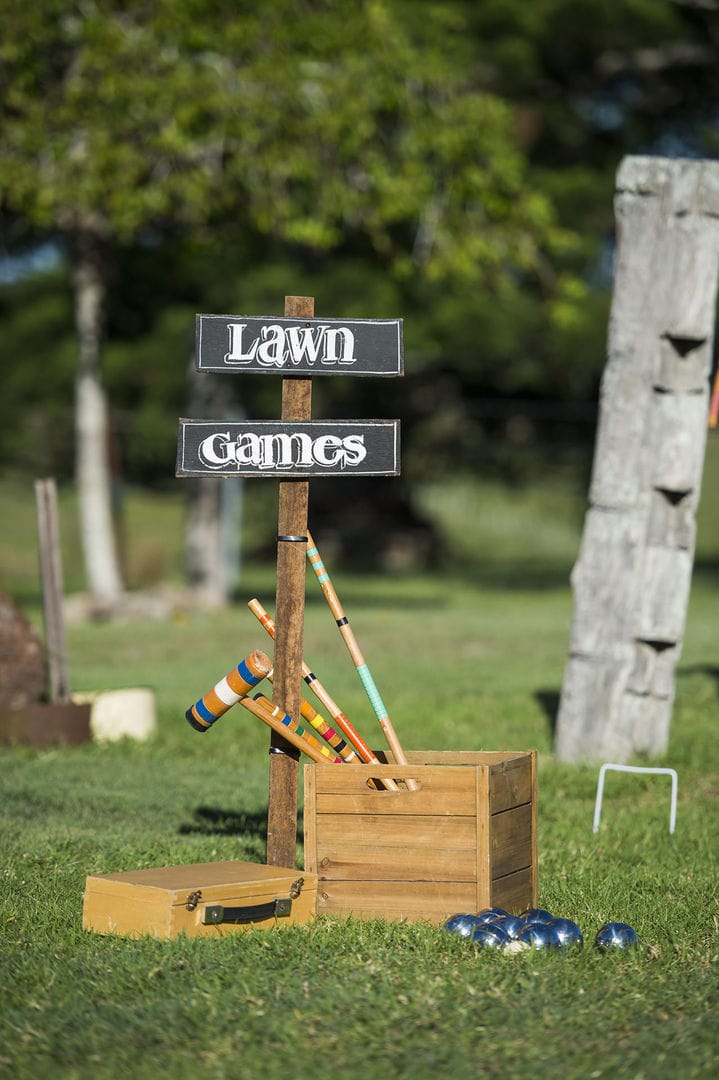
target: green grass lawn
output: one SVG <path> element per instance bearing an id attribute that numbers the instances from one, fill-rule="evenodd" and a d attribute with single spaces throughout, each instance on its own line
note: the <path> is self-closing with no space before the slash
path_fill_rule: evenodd
<path id="1" fill-rule="evenodd" d="M 124 940 L 82 930 L 82 895 L 87 874 L 233 858 L 263 862 L 267 803 L 267 734 L 259 722 L 234 710 L 202 737 L 185 723 L 184 710 L 253 648 L 267 648 L 267 640 L 243 602 L 255 595 L 274 608 L 272 568 L 245 566 L 238 605 L 217 615 L 182 612 L 165 622 L 68 626 L 72 684 L 76 691 L 150 685 L 157 700 L 158 732 L 151 742 L 50 749 L 0 748 L 0 965 L 0 1075 L 16 1078 L 213 1078 L 360 1077 L 372 1072 L 394 1077 L 713 1077 L 716 1069 L 719 956 L 719 582 L 715 539 L 704 531 L 692 595 L 669 749 L 658 765 L 674 766 L 680 775 L 677 829 L 670 837 L 668 778 L 608 776 L 600 833 L 591 832 L 598 769 L 558 764 L 552 756 L 552 722 L 565 662 L 571 612 L 568 577 L 581 525 L 581 504 L 556 491 L 549 505 L 531 494 L 434 490 L 424 496 L 441 518 L 457 558 L 450 572 L 402 578 L 332 575 L 403 744 L 414 749 L 537 749 L 539 753 L 539 897 L 541 905 L 580 922 L 588 942 L 579 954 L 528 953 L 512 956 L 482 952 L 434 926 L 321 918 L 314 925 L 207 940 Z M 316 584 L 307 579 L 306 658 L 365 736 L 382 746 L 379 730 Z M 635 952 L 603 956 L 590 946 L 597 928 L 611 918 L 633 924 L 642 942 Z M 475 521 L 475 547 L 457 523 L 458 507 Z M 2 544 L 0 566 L 9 564 L 8 545 Z"/>

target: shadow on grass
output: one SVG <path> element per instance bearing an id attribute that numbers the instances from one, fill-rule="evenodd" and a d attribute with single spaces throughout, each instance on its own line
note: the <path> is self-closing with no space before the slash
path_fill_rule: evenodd
<path id="1" fill-rule="evenodd" d="M 181 824 L 178 831 L 182 835 L 197 834 L 207 836 L 219 835 L 226 836 L 241 836 L 263 840 L 267 839 L 267 808 L 255 813 L 248 813 L 211 806 L 198 806 L 193 813 L 193 821 Z"/>
<path id="2" fill-rule="evenodd" d="M 466 577 L 469 583 L 488 589 L 515 591 L 530 591 L 553 590 L 560 588 L 569 588 L 572 565 L 564 561 L 538 558 L 509 558 L 505 559 L 493 557 L 482 564 L 470 566 L 466 571 Z"/>
<path id="3" fill-rule="evenodd" d="M 700 555 L 695 558 L 693 569 L 694 575 L 706 577 L 707 581 L 715 584 L 719 584 L 719 559 Z"/>
<path id="4" fill-rule="evenodd" d="M 564 590 L 571 592 L 571 576 L 574 560 L 559 556 L 534 554 L 530 552 L 525 556 L 494 554 L 484 558 L 477 556 L 459 561 L 443 560 L 435 567 L 421 567 L 406 573 L 375 569 L 364 574 L 345 564 L 336 570 L 335 583 L 342 603 L 347 606 L 356 604 L 366 607 L 384 606 L 397 601 L 405 608 L 425 606 L 428 601 L 437 606 L 447 606 L 446 585 L 463 586 L 490 591 L 533 592 Z M 719 561 L 698 557 L 694 569 L 695 582 L 713 586 L 719 585 Z M 308 573 L 306 602 L 309 607 L 326 603 L 319 590 L 312 589 L 312 575 Z M 412 594 L 412 583 L 421 583 Z M 363 579 L 367 580 L 367 589 L 363 584 Z"/>
<path id="5" fill-rule="evenodd" d="M 556 734 L 557 720 L 561 694 L 561 689 L 538 689 L 534 694 L 534 698 L 544 711 L 547 721 L 550 734 L 553 741 Z M 677 676 L 705 675 L 713 679 L 716 685 L 716 693 L 719 698 L 719 666 L 707 664 L 695 664 L 687 666 L 679 667 L 677 671 Z"/>
<path id="6" fill-rule="evenodd" d="M 705 675 L 715 680 L 717 696 L 719 696 L 719 666 L 707 664 L 693 664 L 695 665 L 681 666 L 677 669 L 677 676 Z"/>
<path id="7" fill-rule="evenodd" d="M 356 578 L 351 582 L 344 581 L 338 582 L 336 586 L 339 600 L 343 607 L 382 608 L 395 605 L 404 609 L 425 609 L 429 603 L 433 607 L 447 607 L 448 599 L 439 589 L 435 592 L 422 591 L 421 595 L 412 595 L 409 590 L 401 587 L 402 578 L 387 576 L 388 588 L 384 589 L 376 587 L 381 576 L 372 574 L 370 589 L 365 590 Z M 305 608 L 327 608 L 327 602 L 318 587 L 317 596 L 310 592 L 305 595 Z"/>
<path id="8" fill-rule="evenodd" d="M 557 717 L 560 700 L 560 691 L 555 689 L 541 689 L 535 692 L 534 697 L 543 710 L 547 719 L 550 733 L 553 740 L 556 732 Z"/>

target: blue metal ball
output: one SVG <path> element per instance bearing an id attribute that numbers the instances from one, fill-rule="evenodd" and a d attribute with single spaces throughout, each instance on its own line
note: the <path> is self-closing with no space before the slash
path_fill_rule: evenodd
<path id="1" fill-rule="evenodd" d="M 521 918 L 527 923 L 532 923 L 547 924 L 553 921 L 554 916 L 547 910 L 539 908 L 533 908 L 522 913 Z"/>
<path id="2" fill-rule="evenodd" d="M 526 923 L 518 935 L 516 941 L 526 944 L 535 949 L 559 948 L 561 944 L 559 936 L 557 932 L 550 923 Z"/>
<path id="3" fill-rule="evenodd" d="M 576 947 L 581 948 L 583 944 L 583 936 L 580 927 L 574 922 L 568 919 L 562 918 L 556 918 L 549 924 L 556 932 L 559 938 L 560 945 L 565 948 L 572 947 Z"/>
<path id="4" fill-rule="evenodd" d="M 500 927 L 508 936 L 511 940 L 515 940 L 518 936 L 520 931 L 527 925 L 521 917 L 509 914 L 497 918 L 491 925 Z"/>
<path id="5" fill-rule="evenodd" d="M 469 938 L 478 924 L 478 920 L 476 915 L 469 913 L 461 913 L 450 916 L 443 925 L 443 928 L 449 932 L 464 938 Z"/>
<path id="6" fill-rule="evenodd" d="M 620 922 L 610 922 L 601 927 L 596 936 L 594 943 L 597 948 L 603 951 L 614 949 L 620 949 L 631 948 L 639 944 L 639 939 L 635 930 L 627 924 Z"/>
<path id="7" fill-rule="evenodd" d="M 498 919 L 508 914 L 504 909 L 494 907 L 481 910 L 476 916 L 481 923 L 492 923 Z"/>
<path id="8" fill-rule="evenodd" d="M 476 926 L 471 936 L 472 942 L 481 947 L 487 948 L 500 949 L 509 943 L 510 939 L 498 923 L 492 922 L 490 923 L 483 923 Z"/>

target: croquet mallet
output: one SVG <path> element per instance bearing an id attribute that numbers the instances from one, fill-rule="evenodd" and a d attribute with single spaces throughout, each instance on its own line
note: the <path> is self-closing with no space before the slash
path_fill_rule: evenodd
<path id="1" fill-rule="evenodd" d="M 404 765 L 409 764 L 367 664 L 360 649 L 355 636 L 313 539 L 308 530 L 307 535 L 308 544 L 307 556 L 343 639 L 374 712 L 397 763 Z M 413 779 L 406 778 L 406 787 L 411 790 L 416 790 L 418 785 Z"/>

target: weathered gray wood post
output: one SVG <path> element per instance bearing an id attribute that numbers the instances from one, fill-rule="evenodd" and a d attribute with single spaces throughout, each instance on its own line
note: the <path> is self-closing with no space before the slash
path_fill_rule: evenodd
<path id="1" fill-rule="evenodd" d="M 695 514 L 698 506 L 706 440 L 710 376 L 719 266 L 719 162 L 627 157 L 618 169 L 615 211 L 618 235 L 613 298 L 608 331 L 608 357 L 602 380 L 599 419 L 587 515 L 578 559 L 572 574 L 574 605 L 570 644 L 557 721 L 555 751 L 560 760 L 626 762 L 635 754 L 660 755 L 667 747 L 674 694 L 674 672 L 683 642 L 695 544 Z"/>

